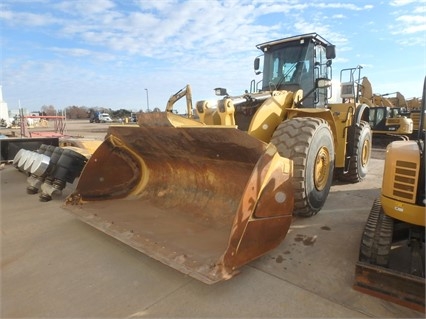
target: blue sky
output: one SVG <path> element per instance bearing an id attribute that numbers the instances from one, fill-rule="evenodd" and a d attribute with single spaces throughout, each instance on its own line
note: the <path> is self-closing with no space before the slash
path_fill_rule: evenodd
<path id="1" fill-rule="evenodd" d="M 1 42 L 1 71 L 0 80 L 3 90 L 3 97 L 11 110 L 19 106 L 38 111 L 44 105 L 54 105 L 57 110 L 71 105 L 138 110 L 147 108 L 147 92 L 150 109 L 157 107 L 163 110 L 170 96 L 188 84 L 192 87 L 194 101 L 214 98 L 213 91 L 214 87 L 226 87 L 231 95 L 241 95 L 255 77 L 252 60 L 261 53 L 256 48 L 256 44 L 298 34 L 316 32 L 336 46 L 337 56 L 333 63 L 334 80 L 338 79 L 340 69 L 363 65 L 362 74 L 370 79 L 375 93 L 401 92 L 406 98 L 420 97 L 426 70 L 426 0 L 406 0 L 374 1 L 357 0 L 315 1 L 293 0 L 279 1 L 259 0 L 241 1 L 192 0 L 188 1 L 176 0 L 0 0 Z M 184 111 L 184 103 L 180 103 L 177 110 Z"/>

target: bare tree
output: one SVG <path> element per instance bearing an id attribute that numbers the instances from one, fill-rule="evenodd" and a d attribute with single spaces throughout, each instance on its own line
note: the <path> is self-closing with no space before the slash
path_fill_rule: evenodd
<path id="1" fill-rule="evenodd" d="M 68 106 L 66 109 L 67 118 L 72 119 L 86 119 L 89 117 L 89 113 L 90 113 L 88 108 L 84 106 Z"/>
<path id="2" fill-rule="evenodd" d="M 52 116 L 56 115 L 56 110 L 54 106 L 52 105 L 43 105 L 41 108 L 42 112 L 48 116 Z"/>

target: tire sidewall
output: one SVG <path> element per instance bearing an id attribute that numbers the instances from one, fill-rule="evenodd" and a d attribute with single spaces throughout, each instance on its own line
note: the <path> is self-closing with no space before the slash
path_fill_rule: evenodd
<path id="1" fill-rule="evenodd" d="M 371 154 L 372 144 L 371 131 L 368 124 L 364 123 L 365 124 L 361 126 L 359 138 L 357 142 L 357 150 L 356 155 L 358 158 L 357 165 L 358 173 L 359 177 L 361 180 L 365 178 L 368 172 L 368 165 L 370 160 Z M 363 145 L 367 139 L 369 144 L 368 148 L 369 156 L 367 162 L 364 166 L 362 162 L 363 156 L 363 152 L 364 150 Z"/>
<path id="2" fill-rule="evenodd" d="M 305 188 L 306 194 L 310 207 L 316 210 L 320 210 L 322 207 L 328 195 L 332 183 L 334 166 L 334 145 L 330 129 L 325 125 L 321 125 L 313 136 L 310 145 L 306 160 L 306 167 Z M 319 190 L 315 187 L 314 178 L 314 171 L 316 156 L 322 147 L 326 147 L 328 150 L 330 158 L 330 169 L 326 185 L 323 190 Z"/>
<path id="3" fill-rule="evenodd" d="M 320 211 L 326 201 L 331 185 L 333 179 L 334 163 L 335 156 L 334 151 L 334 143 L 331 129 L 326 121 L 320 118 L 302 117 L 297 117 L 285 121 L 280 124 L 273 135 L 271 141 L 277 148 L 280 155 L 293 161 L 292 185 L 295 191 L 295 202 L 294 213 L 302 217 L 311 217 Z M 323 189 L 319 190 L 315 188 L 314 177 L 315 161 L 318 153 L 322 147 L 327 148 L 330 161 L 329 166 L 329 174 Z"/>

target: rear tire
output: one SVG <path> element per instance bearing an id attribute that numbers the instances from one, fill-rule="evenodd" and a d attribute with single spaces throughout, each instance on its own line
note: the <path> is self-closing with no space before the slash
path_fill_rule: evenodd
<path id="1" fill-rule="evenodd" d="M 292 182 L 295 194 L 295 202 L 294 213 L 303 217 L 310 217 L 316 214 L 323 207 L 329 192 L 333 178 L 334 160 L 334 144 L 331 130 L 327 122 L 323 119 L 306 117 L 307 118 L 296 118 L 282 122 L 275 131 L 272 137 L 271 141 L 277 148 L 280 155 L 293 160 L 293 173 Z"/>
<path id="2" fill-rule="evenodd" d="M 371 157 L 372 143 L 372 136 L 371 129 L 369 123 L 360 120 L 360 124 L 355 127 L 355 134 L 354 139 L 353 154 L 350 159 L 348 171 L 345 173 L 341 173 L 338 178 L 340 181 L 352 183 L 356 183 L 362 181 L 366 177 L 368 170 L 368 165 Z"/>

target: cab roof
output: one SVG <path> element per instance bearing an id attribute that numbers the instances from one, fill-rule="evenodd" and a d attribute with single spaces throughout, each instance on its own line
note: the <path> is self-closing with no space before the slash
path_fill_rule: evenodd
<path id="1" fill-rule="evenodd" d="M 326 46 L 333 45 L 328 41 L 326 40 L 318 34 L 316 33 L 309 33 L 305 34 L 289 37 L 284 38 L 276 40 L 269 41 L 261 44 L 256 45 L 257 48 L 263 51 L 265 47 L 266 48 L 277 45 L 283 43 L 301 40 L 304 39 L 312 39 L 314 42 L 319 43 L 326 47 Z"/>

